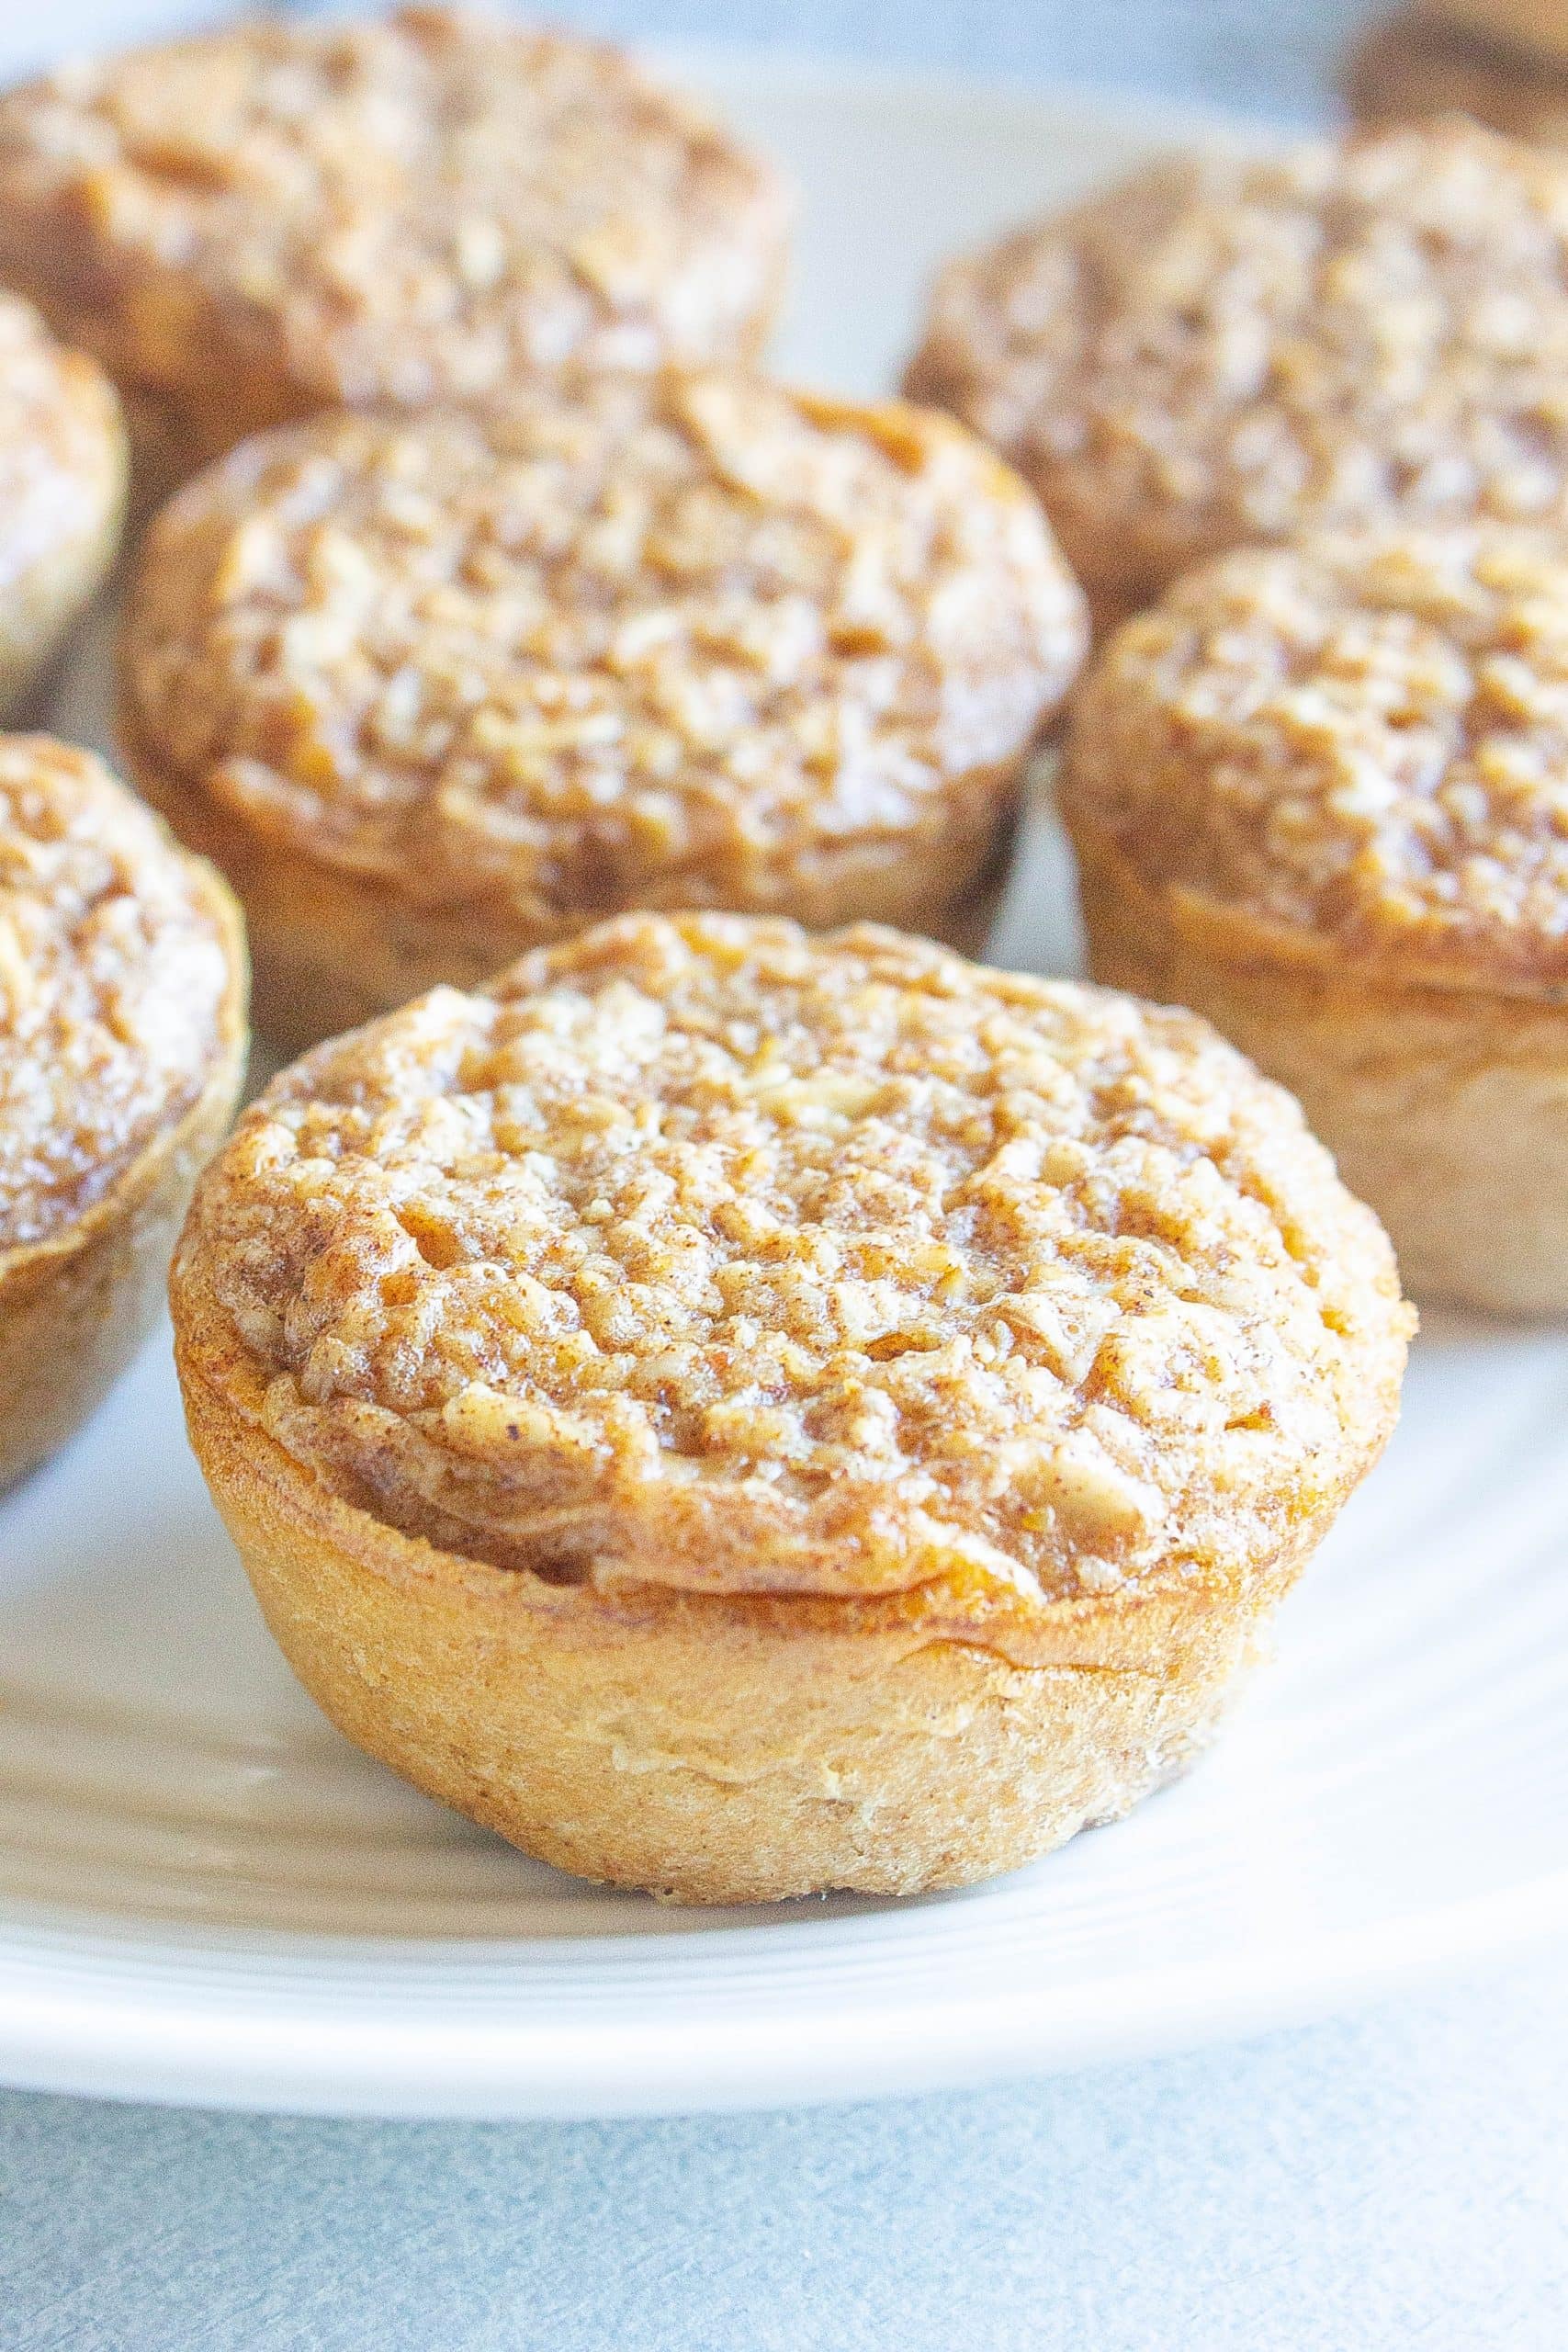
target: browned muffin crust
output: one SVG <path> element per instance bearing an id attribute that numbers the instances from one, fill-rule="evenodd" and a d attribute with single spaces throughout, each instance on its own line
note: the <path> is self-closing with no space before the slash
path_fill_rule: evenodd
<path id="1" fill-rule="evenodd" d="M 1067 213 L 950 266 L 937 287 L 926 337 L 907 378 L 912 394 L 947 405 L 997 445 L 1037 489 L 1098 613 L 1108 620 L 1149 601 L 1179 571 L 1228 547 L 1321 526 L 1388 521 L 1562 520 L 1568 509 L 1568 164 L 1456 120 L 1248 159 L 1213 154 L 1158 164 Z"/>
<path id="2" fill-rule="evenodd" d="M 1111 840 L 1150 884 L 1398 975 L 1530 992 L 1568 983 L 1568 552 L 1560 537 L 1493 526 L 1319 537 L 1290 548 L 1239 551 L 1188 576 L 1113 638 L 1082 691 L 1059 789 L 1068 820 Z"/>
<path id="3" fill-rule="evenodd" d="M 1237 552 L 1190 575 L 1114 636 L 1084 689 L 1063 765 L 1060 801 L 1077 851 L 1092 969 L 1099 979 L 1195 1006 L 1296 1095 L 1349 1184 L 1380 1213 L 1415 1295 L 1537 1317 L 1568 1312 L 1568 556 L 1562 537 L 1491 526 L 1317 537 L 1291 548 Z"/>
<path id="4" fill-rule="evenodd" d="M 218 875 L 182 854 L 161 825 L 92 755 L 40 737 L 0 738 L 0 1487 L 42 1460 L 106 1392 L 156 1314 L 171 1246 L 197 1169 L 228 1125 L 242 1079 L 244 1051 L 244 952 L 237 909 Z"/>
<path id="5" fill-rule="evenodd" d="M 1504 45 L 1442 19 L 1425 7 L 1409 7 L 1373 21 L 1353 44 L 1346 62 L 1343 89 L 1356 119 L 1371 125 L 1404 122 L 1459 112 L 1511 137 L 1557 148 L 1568 147 L 1568 54 L 1561 62 Z"/>
<path id="6" fill-rule="evenodd" d="M 159 1130 L 177 1120 L 202 1090 L 217 1053 L 230 982 L 227 932 L 207 876 L 178 853 L 155 818 L 121 788 L 94 755 L 41 737 L 0 737 L 0 1253 L 45 1239 L 99 1199 Z"/>
<path id="7" fill-rule="evenodd" d="M 1283 1096 L 1194 1019 L 1091 989 L 982 971 L 929 944 L 866 927 L 818 941 L 784 922 L 635 915 L 526 960 L 477 996 L 445 989 L 309 1057 L 265 1093 L 202 1184 L 172 1277 L 177 1356 L 193 1442 L 276 1634 L 306 1685 L 346 1732 L 429 1791 L 565 1868 L 694 1901 L 753 1901 L 840 1884 L 896 1893 L 964 1883 L 1039 1855 L 1183 1770 L 1208 1741 L 1275 1608 L 1393 1425 L 1408 1325 L 1386 1243 Z"/>
<path id="8" fill-rule="evenodd" d="M 441 978 L 474 981 L 521 950 L 621 907 L 713 905 L 785 911 L 823 926 L 856 914 L 936 922 L 974 891 L 1010 814 L 1023 763 L 1077 669 L 1087 634 L 1082 602 L 1025 487 L 951 421 L 894 404 L 857 406 L 789 391 L 747 373 L 664 371 L 525 390 L 481 413 L 438 412 L 415 420 L 329 415 L 248 444 L 178 495 L 148 536 L 124 631 L 122 731 L 135 775 L 186 836 L 229 865 L 251 910 L 265 1017 L 288 990 L 268 967 L 294 961 L 294 906 L 275 903 L 280 858 L 311 905 L 323 876 L 375 901 L 410 944 L 396 971 L 379 973 L 348 908 L 336 944 L 361 1018 Z M 333 954 L 330 913 L 309 953 Z"/>
<path id="9" fill-rule="evenodd" d="M 388 1523 L 473 1558 L 560 1577 L 728 1592 L 919 1596 L 1020 1634 L 1056 1600 L 1167 1575 L 1232 1583 L 1363 1470 L 1367 1398 L 1391 1396 L 1405 1331 L 1385 1242 L 1282 1097 L 1194 1019 L 1070 985 L 1001 975 L 869 927 L 816 943 L 791 925 L 637 915 L 526 960 L 479 996 L 443 990 L 309 1057 L 269 1087 L 204 1182 L 175 1275 L 187 1357 L 317 1476 Z"/>
<path id="10" fill-rule="evenodd" d="M 614 49 L 482 15 L 415 6 L 345 24 L 256 17 L 166 45 L 67 65 L 0 98 L 0 272 L 104 361 L 168 466 L 190 469 L 254 429 L 335 402 L 413 404 L 480 395 L 569 359 L 626 366 L 721 357 L 756 346 L 778 292 L 788 208 L 776 177 L 694 107 L 655 86 Z"/>
<path id="11" fill-rule="evenodd" d="M 100 584 L 115 552 L 124 498 L 126 459 L 124 430 L 116 396 L 99 368 L 81 352 L 62 348 L 28 302 L 0 292 L 0 713 L 11 712 L 55 650 L 62 634 Z"/>

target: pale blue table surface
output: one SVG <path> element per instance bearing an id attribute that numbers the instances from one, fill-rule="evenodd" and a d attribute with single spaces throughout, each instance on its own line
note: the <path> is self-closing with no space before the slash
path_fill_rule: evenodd
<path id="1" fill-rule="evenodd" d="M 1568 2343 L 1568 2056 L 1561 1968 L 1537 1964 L 1329 2025 L 1232 2048 L 969 2096 L 752 2117 L 566 2127 L 383 2126 L 169 2112 L 33 2098 L 0 2098 L 0 2347 L 10 2352 L 1561 2352 Z"/>
<path id="2" fill-rule="evenodd" d="M 1568 1965 L 1540 1957 L 1475 1981 L 1262 2041 L 982 2094 L 751 2118 L 569 2127 L 382 2126 L 182 2113 L 0 2093 L 0 2352 L 1565 2352 L 1568 2334 Z M 645 39 L 757 40 L 1010 75 L 1117 81 L 1293 117 L 1312 114 L 1356 0 L 553 0 L 555 17 Z M 18 0 L 7 46 L 79 35 L 98 0 L 61 0 L 22 27 Z M 118 0 L 149 19 L 161 0 Z"/>

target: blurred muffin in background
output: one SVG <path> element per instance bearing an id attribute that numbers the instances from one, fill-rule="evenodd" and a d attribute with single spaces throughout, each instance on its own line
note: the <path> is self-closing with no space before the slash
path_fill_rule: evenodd
<path id="1" fill-rule="evenodd" d="M 1568 538 L 1488 526 L 1325 536 L 1288 548 L 1239 550 L 1190 574 L 1112 638 L 1077 699 L 1059 795 L 1077 857 L 1095 978 L 1200 1011 L 1295 1094 L 1351 1188 L 1382 1217 L 1414 1295 L 1525 1315 L 1568 1313 Z"/>
<path id="2" fill-rule="evenodd" d="M 1523 55 L 1568 66 L 1568 19 L 1559 0 L 1426 0 L 1421 13 L 1487 40 L 1515 49 Z"/>
<path id="3" fill-rule="evenodd" d="M 1358 121 L 1381 125 L 1460 112 L 1501 132 L 1550 146 L 1568 147 L 1568 18 L 1564 18 L 1564 37 L 1558 50 L 1531 49 L 1490 38 L 1428 6 L 1416 6 L 1373 21 L 1350 48 L 1343 78 L 1346 100 Z"/>
<path id="4" fill-rule="evenodd" d="M 502 402 L 403 418 L 334 413 L 249 441 L 179 492 L 146 536 L 122 642 L 121 738 L 132 775 L 181 835 L 228 872 L 248 909 L 260 1026 L 280 1042 L 301 1044 L 392 1007 L 440 980 L 473 986 L 524 950 L 628 908 L 713 907 L 792 915 L 818 929 L 862 917 L 979 944 L 1031 752 L 1076 673 L 1088 636 L 1082 598 L 1028 489 L 952 420 L 896 403 L 859 406 L 787 390 L 743 370 L 592 376 L 525 387 Z"/>
<path id="5" fill-rule="evenodd" d="M 1089 201 L 949 266 L 938 283 L 923 343 L 906 377 L 910 394 L 949 408 L 996 446 L 1037 490 L 1102 628 L 1147 603 L 1187 567 L 1230 547 L 1342 523 L 1568 517 L 1568 163 L 1457 119 L 1255 157 L 1212 152 L 1157 163 Z"/>
<path id="6" fill-rule="evenodd" d="M 0 292 L 0 716 L 14 714 L 107 574 L 118 544 L 124 503 L 126 455 L 123 422 L 114 391 L 97 365 L 83 353 L 61 346 L 28 303 Z"/>
<path id="7" fill-rule="evenodd" d="M 160 47 L 69 64 L 0 98 L 0 277 L 33 298 L 56 329 L 96 353 L 119 386 L 132 422 L 142 503 L 255 429 L 334 404 L 404 406 L 480 395 L 567 359 L 632 367 L 734 356 L 760 347 L 781 285 L 790 205 L 776 175 L 694 107 L 655 85 L 615 49 L 480 15 L 412 6 L 389 17 L 325 23 L 259 17 Z"/>

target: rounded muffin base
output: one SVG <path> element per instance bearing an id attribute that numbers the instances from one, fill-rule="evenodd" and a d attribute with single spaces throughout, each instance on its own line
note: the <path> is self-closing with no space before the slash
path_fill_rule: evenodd
<path id="1" fill-rule="evenodd" d="M 143 746 L 123 711 L 118 735 L 126 773 L 186 845 L 222 870 L 243 905 L 250 944 L 254 1025 L 272 1045 L 291 1055 L 389 1012 L 439 984 L 475 989 L 530 949 L 567 938 L 621 910 L 601 906 L 561 916 L 550 930 L 529 925 L 503 901 L 420 902 L 378 877 L 333 866 L 284 842 L 265 840 L 213 799 L 173 779 Z M 974 956 L 983 949 L 1010 874 L 1021 791 L 1033 749 L 1025 756 L 998 768 L 973 772 L 950 787 L 964 816 L 937 835 L 836 854 L 784 905 L 743 911 L 789 914 L 816 931 L 864 920 L 925 934 Z M 659 906 L 664 899 L 652 883 L 639 903 Z M 686 910 L 687 900 L 671 896 L 667 910 Z"/>
<path id="2" fill-rule="evenodd" d="M 1346 1184 L 1376 1211 L 1393 1242 L 1404 1286 L 1414 1296 L 1521 1317 L 1568 1314 L 1568 1005 L 1489 988 L 1400 981 L 1350 966 L 1334 940 L 1282 935 L 1218 907 L 1151 890 L 1117 845 L 1068 813 L 1093 978 L 1158 1001 L 1197 1010 L 1300 1100 L 1312 1128 L 1334 1154 Z"/>
<path id="3" fill-rule="evenodd" d="M 243 1088 L 247 1046 L 243 933 L 237 908 L 215 875 L 209 886 L 222 930 L 231 978 L 216 1052 L 197 1096 L 180 1116 L 152 1138 L 107 1192 L 81 1215 L 39 1243 L 0 1251 L 0 1490 L 27 1475 L 53 1453 L 107 1394 L 152 1326 L 164 1299 L 169 1260 L 197 1176 L 228 1131 Z"/>
<path id="4" fill-rule="evenodd" d="M 764 1902 L 836 1889 L 901 1896 L 973 1883 L 1036 1860 L 1085 1827 L 1114 1819 L 1186 1768 L 1211 1740 L 1242 1676 L 1263 1649 L 1265 1623 L 1333 1518 L 1339 1498 L 1235 1592 L 1177 1579 L 1063 1603 L 1016 1623 L 1008 1656 L 976 1626 L 897 1603 L 699 1596 L 645 1586 L 608 1592 L 472 1562 L 397 1532 L 333 1494 L 206 1377 L 178 1311 L 176 1350 L 191 1442 L 275 1638 L 307 1691 L 350 1739 L 418 1787 L 545 1861 L 582 1877 L 695 1905 Z"/>

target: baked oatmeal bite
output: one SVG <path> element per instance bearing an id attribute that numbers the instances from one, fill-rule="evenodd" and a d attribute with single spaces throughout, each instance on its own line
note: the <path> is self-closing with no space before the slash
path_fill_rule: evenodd
<path id="1" fill-rule="evenodd" d="M 1158 162 L 1075 209 L 949 266 L 937 285 L 923 344 L 906 379 L 912 396 L 949 408 L 998 447 L 1037 490 L 1103 628 L 1153 600 L 1181 571 L 1239 544 L 1284 539 L 1312 528 L 1482 520 L 1562 525 L 1568 504 L 1568 161 L 1454 119 L 1255 157 L 1215 151 Z"/>
<path id="2" fill-rule="evenodd" d="M 335 413 L 249 442 L 179 493 L 147 536 L 124 629 L 120 741 L 136 781 L 183 836 L 228 872 L 248 910 L 261 1028 L 294 1046 L 372 1016 L 440 980 L 473 986 L 519 953 L 623 909 L 704 906 L 785 913 L 818 929 L 862 916 L 979 944 L 1001 873 L 1026 763 L 1077 668 L 1087 637 L 1082 600 L 1026 487 L 953 421 L 892 403 L 858 405 L 792 391 L 740 370 L 597 375 L 521 390 L 486 408 L 400 419 Z"/>
<path id="3" fill-rule="evenodd" d="M 480 992 L 443 989 L 299 1062 L 267 1088 L 203 1179 L 174 1266 L 177 1357 L 193 1443 L 276 1635 L 306 1686 L 346 1734 L 429 1792 L 567 1870 L 696 1902 L 762 1899 L 836 1886 L 899 1893 L 966 1882 L 1030 1860 L 1182 1770 L 1207 1740 L 1280 1598 L 1383 1444 L 1395 1415 L 1408 1324 L 1383 1233 L 1341 1184 L 1293 1104 L 1196 1018 L 1090 988 L 984 970 L 931 944 L 867 926 L 818 938 L 778 920 L 634 914 L 525 958 Z"/>
<path id="4" fill-rule="evenodd" d="M 8 1483 L 51 1453 L 106 1390 L 152 1322 L 197 1168 L 227 1127 L 238 1094 L 243 1051 L 243 950 L 237 910 L 218 876 L 178 850 L 161 824 L 92 755 L 39 736 L 0 737 L 0 1486 Z"/>
<path id="5" fill-rule="evenodd" d="M 563 362 L 637 367 L 751 354 L 763 338 L 782 278 L 790 206 L 777 176 L 695 107 L 658 86 L 612 47 L 480 13 L 409 7 L 345 23 L 257 16 L 159 46 L 71 62 L 0 97 L 0 276 L 31 296 L 59 332 L 95 352 L 122 390 L 131 419 L 144 501 L 257 428 L 338 403 L 409 405 L 480 397 Z"/>
<path id="6" fill-rule="evenodd" d="M 1195 1006 L 1298 1095 L 1351 1187 L 1380 1211 L 1414 1291 L 1513 1313 L 1560 1313 L 1568 1307 L 1568 550 L 1560 536 L 1483 527 L 1326 536 L 1289 549 L 1242 551 L 1194 573 L 1113 638 L 1086 685 L 1064 763 L 1060 799 L 1079 859 L 1093 971 L 1099 978 Z"/>
<path id="7" fill-rule="evenodd" d="M 102 584 L 118 546 L 124 499 L 126 463 L 124 427 L 114 391 L 95 361 L 57 343 L 30 305 L 0 291 L 0 715 L 14 715 L 55 655 L 67 631 Z"/>

